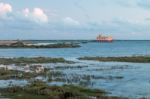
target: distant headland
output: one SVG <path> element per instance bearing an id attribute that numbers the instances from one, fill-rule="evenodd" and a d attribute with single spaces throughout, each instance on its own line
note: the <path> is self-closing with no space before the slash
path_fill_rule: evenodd
<path id="1" fill-rule="evenodd" d="M 26 40 L 0 40 L 0 48 L 75 48 L 80 47 L 80 45 L 76 43 L 64 43 L 66 42 L 61 43 L 49 44 L 44 45 L 46 44 L 39 44 L 41 45 L 35 44 L 33 42 Z"/>

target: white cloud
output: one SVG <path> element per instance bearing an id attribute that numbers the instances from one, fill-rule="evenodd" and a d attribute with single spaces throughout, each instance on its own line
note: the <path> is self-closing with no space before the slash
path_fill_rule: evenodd
<path id="1" fill-rule="evenodd" d="M 0 2 L 0 19 L 7 19 L 7 20 L 11 19 L 11 16 L 7 15 L 12 12 L 12 6 L 10 4 L 6 3 L 4 3 Z"/>
<path id="2" fill-rule="evenodd" d="M 48 21 L 48 16 L 44 13 L 43 9 L 39 8 L 34 8 L 33 11 L 29 11 L 31 10 L 29 8 L 25 8 L 23 11 L 24 16 L 30 19 L 31 20 L 35 21 L 35 22 L 39 23 L 43 22 L 41 23 L 47 23 Z"/>
<path id="3" fill-rule="evenodd" d="M 28 17 L 29 13 L 30 12 L 28 8 L 26 8 L 23 10 L 23 14 L 26 16 L 24 17 Z"/>
<path id="4" fill-rule="evenodd" d="M 67 17 L 63 19 L 63 22 L 68 25 L 80 25 L 80 22 L 76 20 L 74 20 L 74 19 L 70 17 Z"/>
<path id="5" fill-rule="evenodd" d="M 35 17 L 37 21 L 44 22 L 48 22 L 48 17 L 47 16 L 42 9 L 38 8 L 34 8 L 33 13 L 34 18 Z"/>
<path id="6" fill-rule="evenodd" d="M 0 15 L 7 14 L 7 13 L 12 12 L 12 8 L 10 4 L 4 3 L 0 3 Z"/>

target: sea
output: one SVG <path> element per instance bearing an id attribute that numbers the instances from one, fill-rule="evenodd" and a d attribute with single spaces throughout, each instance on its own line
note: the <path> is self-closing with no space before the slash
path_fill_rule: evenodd
<path id="1" fill-rule="evenodd" d="M 79 43 L 82 46 L 78 48 L 43 48 L 39 49 L 27 48 L 20 49 L 16 48 L 17 49 L 13 48 L 6 49 L 4 48 L 0 49 L 0 56 L 3 57 L 27 57 L 40 56 L 57 57 L 72 58 L 76 58 L 86 56 L 125 56 L 142 55 L 146 55 L 146 56 L 150 55 L 150 41 L 146 41 L 142 40 L 143 41 L 129 40 L 118 40 L 114 41 L 111 43 L 102 43 L 94 41 L 87 41 L 83 40 L 73 41 L 70 40 L 66 41 L 60 41 L 42 40 L 35 40 L 31 42 L 42 44 L 56 43 L 67 42 Z"/>
<path id="2" fill-rule="evenodd" d="M 112 56 L 116 57 L 121 56 L 149 56 L 150 54 L 150 41 L 146 40 L 116 40 L 110 43 L 102 43 L 91 40 L 65 40 L 67 41 L 61 40 L 54 41 L 48 40 L 33 40 L 35 41 L 31 41 L 31 42 L 39 44 L 51 44 L 65 42 L 77 43 L 81 45 L 81 47 L 77 48 L 41 48 L 37 49 L 27 48 L 11 48 L 7 49 L 3 48 L 0 49 L 0 57 L 35 57 L 39 56 L 48 57 L 62 57 L 68 60 L 71 60 L 77 62 L 76 65 L 84 68 L 61 69 L 66 74 L 71 78 L 75 77 L 70 75 L 79 75 L 82 80 L 83 75 L 92 75 L 93 78 L 90 79 L 90 84 L 87 84 L 87 87 L 101 89 L 108 91 L 110 95 L 115 95 L 120 96 L 129 97 L 133 99 L 137 99 L 143 97 L 145 97 L 150 98 L 150 63 L 140 63 L 118 62 L 106 62 L 88 61 L 78 60 L 79 57 L 90 56 L 98 56 L 107 57 Z M 52 82 L 51 84 L 61 85 L 64 82 Z M 67 66 L 65 65 L 59 64 L 55 64 L 55 66 Z M 79 83 L 71 82 L 72 83 L 78 84 Z"/>

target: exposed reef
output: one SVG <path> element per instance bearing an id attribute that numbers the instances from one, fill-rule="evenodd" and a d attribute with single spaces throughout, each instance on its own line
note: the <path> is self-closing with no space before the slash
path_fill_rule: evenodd
<path id="1" fill-rule="evenodd" d="M 81 57 L 77 59 L 82 60 L 92 60 L 106 62 L 110 61 L 117 62 L 127 62 L 140 63 L 150 63 L 150 56 L 126 56 L 122 57 Z"/>

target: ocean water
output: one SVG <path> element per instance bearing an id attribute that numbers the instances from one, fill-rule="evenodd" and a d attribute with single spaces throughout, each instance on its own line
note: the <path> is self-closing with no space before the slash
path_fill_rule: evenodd
<path id="1" fill-rule="evenodd" d="M 144 96 L 148 98 L 150 98 L 150 75 L 149 77 L 150 64 L 148 63 L 138 63 L 116 62 L 107 62 L 85 61 L 81 61 L 77 59 L 78 57 L 89 56 L 125 56 L 140 55 L 144 55 L 149 56 L 150 54 L 150 41 L 115 41 L 111 43 L 103 43 L 93 42 L 87 41 L 87 43 L 83 43 L 82 41 L 73 41 L 81 44 L 81 48 L 62 48 L 58 49 L 54 48 L 50 49 L 0 49 L 0 56 L 3 57 L 29 57 L 38 56 L 59 57 L 63 57 L 69 60 L 72 60 L 78 62 L 75 64 L 51 64 L 46 66 L 62 72 L 67 75 L 64 77 L 67 79 L 76 79 L 78 80 L 67 82 L 51 82 L 50 85 L 54 85 L 54 84 L 58 85 L 67 84 L 77 84 L 85 86 L 92 88 L 104 89 L 111 93 L 109 94 L 111 95 L 115 95 L 128 97 L 132 99 L 139 99 L 139 98 Z M 54 41 L 36 41 L 36 43 L 54 43 Z M 65 68 L 66 66 L 70 66 L 72 68 Z M 123 77 L 121 78 L 116 78 L 118 77 Z M 87 81 L 85 82 L 83 84 L 83 81 Z M 89 78 L 89 77 L 93 77 L 94 78 Z M 22 82 L 20 80 L 20 82 L 18 84 Z M 82 81 L 82 84 L 81 82 L 77 81 Z"/>
<path id="2" fill-rule="evenodd" d="M 3 57 L 24 57 L 41 56 L 58 57 L 71 58 L 75 58 L 85 56 L 124 56 L 141 55 L 150 55 L 150 41 L 115 41 L 111 43 L 107 43 L 91 42 L 90 41 L 87 43 L 81 43 L 81 46 L 83 47 L 77 48 L 64 48 L 56 49 L 58 48 L 44 49 L 32 49 L 28 48 L 24 49 L 0 49 L 0 56 Z M 36 41 L 36 43 L 52 43 L 52 41 Z M 76 42 L 78 41 L 73 41 Z M 78 42 L 80 42 L 79 40 Z"/>

